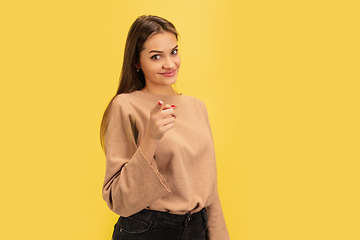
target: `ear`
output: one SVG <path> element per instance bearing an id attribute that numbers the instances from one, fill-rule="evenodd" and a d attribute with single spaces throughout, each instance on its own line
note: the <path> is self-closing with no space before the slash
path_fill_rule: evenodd
<path id="1" fill-rule="evenodd" d="M 136 69 L 140 69 L 141 67 L 139 63 L 136 63 L 135 66 Z"/>

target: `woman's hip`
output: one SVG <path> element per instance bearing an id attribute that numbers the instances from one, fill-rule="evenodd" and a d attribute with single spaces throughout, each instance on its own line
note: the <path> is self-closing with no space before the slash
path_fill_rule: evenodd
<path id="1" fill-rule="evenodd" d="M 135 214 L 128 217 L 120 217 L 114 228 L 113 240 L 144 240 L 142 239 L 150 240 L 154 239 L 159 240 L 202 240 L 205 238 L 207 221 L 206 209 L 205 208 L 200 211 L 192 214 L 188 213 L 183 215 L 179 215 L 145 209 Z"/>

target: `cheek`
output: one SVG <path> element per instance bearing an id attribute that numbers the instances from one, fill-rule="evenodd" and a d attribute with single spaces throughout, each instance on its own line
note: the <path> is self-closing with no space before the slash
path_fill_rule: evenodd
<path id="1" fill-rule="evenodd" d="M 157 63 L 153 63 L 148 65 L 148 69 L 149 73 L 154 74 L 158 73 L 161 68 L 161 65 L 156 62 Z"/>
<path id="2" fill-rule="evenodd" d="M 178 55 L 175 61 L 175 62 L 179 67 L 181 63 L 181 59 L 179 55 Z"/>
<path id="3" fill-rule="evenodd" d="M 161 66 L 159 67 L 159 64 L 158 62 L 148 61 L 143 61 L 142 66 L 143 71 L 145 75 L 157 74 L 159 72 L 159 68 L 160 68 L 161 70 Z"/>

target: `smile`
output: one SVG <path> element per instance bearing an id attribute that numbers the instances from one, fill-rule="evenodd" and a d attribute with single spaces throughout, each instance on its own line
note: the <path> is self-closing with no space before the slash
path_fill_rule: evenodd
<path id="1" fill-rule="evenodd" d="M 161 75 L 167 77 L 171 77 L 175 75 L 176 73 L 176 69 L 173 70 L 172 70 L 162 73 L 160 73 Z"/>

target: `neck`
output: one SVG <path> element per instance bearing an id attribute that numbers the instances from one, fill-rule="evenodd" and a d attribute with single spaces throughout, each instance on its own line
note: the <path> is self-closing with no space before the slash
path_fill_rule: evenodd
<path id="1" fill-rule="evenodd" d="M 172 86 L 168 86 L 160 87 L 153 88 L 147 85 L 142 89 L 139 91 L 141 91 L 150 93 L 158 95 L 167 96 L 178 96 L 178 94 L 173 90 Z"/>

